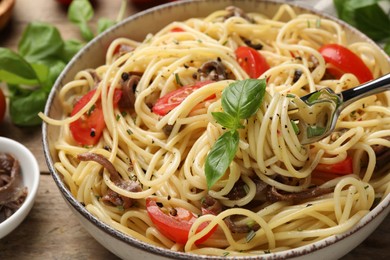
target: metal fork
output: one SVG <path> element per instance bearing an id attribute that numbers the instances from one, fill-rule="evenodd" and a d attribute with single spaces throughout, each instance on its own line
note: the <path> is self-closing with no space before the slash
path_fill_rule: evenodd
<path id="1" fill-rule="evenodd" d="M 329 88 L 325 88 L 311 93 L 291 102 L 289 107 L 290 117 L 298 135 L 301 144 L 308 144 L 316 142 L 330 135 L 335 128 L 339 116 L 342 110 L 349 105 L 357 100 L 365 97 L 383 92 L 390 89 L 390 73 L 381 77 L 340 93 L 335 93 Z"/>

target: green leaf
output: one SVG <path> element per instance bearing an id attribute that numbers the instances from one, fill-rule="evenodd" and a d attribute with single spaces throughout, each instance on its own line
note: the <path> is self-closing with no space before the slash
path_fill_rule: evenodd
<path id="1" fill-rule="evenodd" d="M 84 40 L 89 41 L 93 39 L 94 37 L 94 35 L 91 29 L 87 23 L 88 22 L 82 22 L 78 24 L 80 31 L 81 34 Z"/>
<path id="2" fill-rule="evenodd" d="M 21 84 L 32 85 L 38 83 L 38 78 L 36 73 L 33 67 L 22 57 L 18 54 L 8 49 L 0 47 L 0 80 L 8 83 L 9 84 Z"/>
<path id="3" fill-rule="evenodd" d="M 49 67 L 43 64 L 37 63 L 31 63 L 30 65 L 32 66 L 36 74 L 40 84 L 46 81 L 48 77 L 49 71 Z"/>
<path id="4" fill-rule="evenodd" d="M 91 4 L 88 0 L 73 0 L 68 9 L 68 20 L 76 24 L 83 23 L 90 21 L 93 17 L 94 16 L 94 12 L 93 8 Z"/>
<path id="5" fill-rule="evenodd" d="M 386 38 L 390 36 L 390 18 L 378 4 L 367 6 L 363 8 L 356 9 L 355 15 L 356 19 L 356 27 L 364 33 L 375 41 L 378 41 Z"/>
<path id="6" fill-rule="evenodd" d="M 337 13 L 339 18 L 345 21 L 363 32 L 376 41 L 382 40 L 390 36 L 390 18 L 386 13 L 379 5 L 380 0 L 333 0 Z"/>
<path id="7" fill-rule="evenodd" d="M 309 138 L 322 135 L 325 132 L 326 128 L 325 127 L 315 126 L 308 126 L 307 129 L 307 137 Z"/>
<path id="8" fill-rule="evenodd" d="M 265 79 L 245 79 L 247 80 L 237 81 L 232 83 L 223 91 L 222 96 L 222 107 L 224 111 L 229 114 L 233 117 L 241 119 L 246 119 L 256 113 L 259 108 L 265 93 Z"/>
<path id="9" fill-rule="evenodd" d="M 48 69 L 46 78 L 45 79 L 42 83 L 41 87 L 48 93 L 49 93 L 54 83 L 66 65 L 62 60 L 54 59 L 50 59 L 52 60 L 47 60 L 42 62 L 44 66 Z"/>
<path id="10" fill-rule="evenodd" d="M 61 36 L 57 28 L 51 25 L 43 23 L 37 22 L 31 22 L 26 28 L 23 33 L 18 47 L 20 55 L 24 57 L 28 62 L 35 62 L 50 58 L 55 57 L 60 53 L 63 47 L 63 41 Z"/>
<path id="11" fill-rule="evenodd" d="M 210 151 L 206 159 L 205 165 L 205 169 L 207 185 L 209 189 L 224 175 L 226 171 L 233 159 L 237 151 L 239 142 L 239 136 L 238 131 L 228 131 L 218 138 L 218 139 Z"/>
<path id="12" fill-rule="evenodd" d="M 109 20 L 111 19 L 104 18 L 100 18 L 98 21 L 97 28 L 98 34 L 102 33 L 103 32 L 114 25 L 115 25 L 115 21 Z"/>
<path id="13" fill-rule="evenodd" d="M 215 120 L 221 125 L 226 128 L 233 129 L 241 128 L 243 127 L 238 120 L 234 117 L 226 113 L 222 112 L 212 112 L 212 115 Z"/>
<path id="14" fill-rule="evenodd" d="M 73 56 L 84 46 L 84 43 L 81 42 L 77 40 L 68 40 L 64 42 L 64 46 L 63 51 L 61 57 L 64 62 L 66 62 L 70 61 Z"/>
<path id="15" fill-rule="evenodd" d="M 47 93 L 42 90 L 37 90 L 35 91 L 24 92 L 20 95 L 11 95 L 10 100 L 10 114 L 12 122 L 17 125 L 22 126 L 32 126 L 41 124 L 41 120 L 38 115 L 39 112 L 43 111 L 46 101 L 47 97 Z"/>

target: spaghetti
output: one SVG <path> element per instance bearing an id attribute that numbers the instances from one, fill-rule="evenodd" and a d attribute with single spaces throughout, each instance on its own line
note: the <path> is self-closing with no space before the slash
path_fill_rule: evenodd
<path id="1" fill-rule="evenodd" d="M 141 42 L 120 38 L 114 40 L 108 49 L 105 64 L 93 70 L 81 71 L 58 92 L 64 111 L 64 119 L 56 120 L 42 116 L 47 123 L 60 126 L 60 135 L 55 145 L 59 160 L 54 164 L 74 196 L 97 218 L 124 233 L 146 242 L 174 250 L 209 255 L 228 255 L 263 254 L 298 247 L 350 229 L 375 205 L 375 200 L 385 197 L 390 191 L 388 168 L 380 166 L 380 157 L 390 148 L 390 97 L 388 92 L 358 100 L 342 112 L 335 131 L 331 136 L 311 145 L 301 145 L 289 113 L 289 104 L 296 98 L 327 86 L 338 92 L 359 85 L 357 75 L 346 73 L 339 78 L 328 77 L 329 65 L 318 50 L 323 44 L 336 43 L 347 48 L 359 56 L 375 78 L 390 72 L 390 67 L 385 58 L 367 43 L 348 44 L 343 28 L 336 22 L 310 14 L 297 15 L 290 6 L 282 5 L 272 19 L 258 13 L 246 13 L 232 7 L 214 12 L 205 18 L 192 18 L 184 22 L 173 22 Z M 227 130 L 215 121 L 211 112 L 222 111 L 221 95 L 229 85 L 248 78 L 250 73 L 237 58 L 235 51 L 240 46 L 256 47 L 269 66 L 258 78 L 267 80 L 267 91 L 255 115 L 242 121 L 244 128 L 238 130 L 239 136 L 238 148 L 225 174 L 208 190 L 204 167 L 207 156 L 218 138 Z M 188 236 L 181 244 L 162 229 L 151 214 L 148 205 L 159 214 L 178 218 L 179 208 L 192 213 Z M 96 142 L 80 145 L 72 129 L 72 124 L 94 113 L 94 108 L 102 111 L 104 126 Z M 157 110 L 157 103 L 167 97 L 163 106 L 175 101 L 177 88 L 190 91 L 173 107 L 168 107 L 167 111 Z M 342 167 L 350 163 L 350 172 L 331 167 L 338 166 Z M 287 23 L 279 18 L 285 15 L 292 17 Z M 82 99 L 84 103 L 77 112 L 74 108 Z M 91 136 L 95 137 L 99 129 L 93 129 Z M 205 241 L 199 242 L 203 236 L 210 236 Z M 88 91 L 89 99 L 84 98 Z"/>

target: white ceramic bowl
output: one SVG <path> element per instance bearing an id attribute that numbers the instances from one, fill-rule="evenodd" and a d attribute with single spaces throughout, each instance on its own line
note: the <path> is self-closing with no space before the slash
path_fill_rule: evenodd
<path id="1" fill-rule="evenodd" d="M 104 62 L 105 54 L 102 52 L 114 38 L 121 36 L 127 36 L 132 39 L 141 40 L 149 33 L 156 32 L 165 25 L 173 21 L 184 20 L 191 17 L 203 17 L 215 10 L 222 9 L 230 5 L 235 5 L 246 11 L 261 11 L 271 16 L 281 2 L 268 2 L 252 0 L 216 0 L 214 1 L 180 1 L 156 7 L 136 14 L 93 40 L 75 56 L 58 79 L 49 97 L 45 110 L 45 114 L 52 118 L 61 118 L 62 114 L 61 107 L 57 95 L 58 90 L 67 82 L 71 81 L 77 72 L 83 69 L 96 67 Z M 56 183 L 69 207 L 79 219 L 81 223 L 92 236 L 111 252 L 124 259 L 168 259 L 226 259 L 226 257 L 212 257 L 176 252 L 147 244 L 124 234 L 103 223 L 87 211 L 84 206 L 75 199 L 63 182 L 61 175 L 55 169 L 53 165 L 57 158 L 54 152 L 53 144 L 59 134 L 56 127 L 43 124 L 43 138 L 44 150 L 48 166 Z M 354 227 L 346 233 L 330 237 L 309 245 L 294 249 L 262 256 L 263 259 L 282 259 L 299 257 L 301 259 L 335 259 L 344 255 L 359 244 L 383 221 L 390 209 L 390 196 L 388 196 Z M 380 49 L 370 39 L 355 29 L 332 17 L 306 8 L 295 6 L 297 12 L 313 12 L 321 16 L 338 21 L 347 32 L 349 41 L 366 41 L 372 43 L 374 47 Z M 255 257 L 236 257 L 240 259 L 255 259 Z"/>
<path id="2" fill-rule="evenodd" d="M 29 149 L 23 145 L 11 139 L 0 137 L 0 153 L 7 153 L 13 155 L 19 162 L 21 171 L 22 179 L 22 184 L 27 187 L 28 191 L 27 197 L 21 207 L 13 214 L 7 219 L 0 224 L 0 239 L 4 237 L 14 230 L 25 218 L 29 213 L 34 203 L 37 194 L 39 183 L 40 173 L 38 163 L 36 159 Z"/>

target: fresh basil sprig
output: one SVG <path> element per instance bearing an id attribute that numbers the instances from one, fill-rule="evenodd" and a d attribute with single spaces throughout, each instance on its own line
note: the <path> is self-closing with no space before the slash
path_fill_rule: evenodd
<path id="1" fill-rule="evenodd" d="M 337 12 L 339 18 L 345 21 L 358 29 L 374 40 L 380 43 L 383 43 L 385 51 L 390 55 L 390 16 L 382 8 L 379 3 L 386 0 L 333 0 L 333 2 Z"/>
<path id="2" fill-rule="evenodd" d="M 83 47 L 85 43 L 75 39 L 67 40 L 63 40 L 60 33 L 57 28 L 50 24 L 39 22 L 34 22 L 28 24 L 24 31 L 18 44 L 18 52 L 12 50 L 0 47 L 0 82 L 7 83 L 9 94 L 9 107 L 10 117 L 13 123 L 20 126 L 32 126 L 41 124 L 41 120 L 37 114 L 42 111 L 45 105 L 47 97 L 55 81 L 66 65 L 75 54 Z M 88 41 L 94 37 L 88 23 L 93 17 L 94 13 L 92 6 L 88 0 L 73 0 L 68 10 L 68 19 L 80 26 L 81 33 L 84 39 Z M 105 18 L 98 19 L 97 32 L 99 33 L 116 23 L 109 19 Z M 126 8 L 126 0 L 122 0 L 117 20 L 118 22 L 123 18 Z"/>
<path id="3" fill-rule="evenodd" d="M 206 159 L 205 166 L 205 171 L 208 190 L 223 176 L 233 159 L 237 151 L 239 142 L 239 136 L 238 129 L 245 128 L 241 121 L 249 118 L 255 114 L 258 110 L 265 94 L 266 83 L 264 79 L 247 79 L 232 83 L 222 92 L 221 104 L 224 112 L 213 112 L 212 114 L 215 120 L 223 127 L 229 129 L 222 135 L 218 139 L 211 149 Z"/>
<path id="4" fill-rule="evenodd" d="M 92 5 L 89 0 L 74 0 L 70 5 L 68 11 L 68 20 L 78 26 L 81 34 L 84 40 L 89 41 L 94 38 L 94 34 L 90 26 L 89 27 L 89 22 L 93 19 L 94 15 L 94 10 Z M 116 21 L 106 18 L 102 18 L 98 19 L 97 24 L 97 33 L 99 34 L 112 26 L 117 22 L 122 20 L 126 10 L 127 2 L 126 0 L 122 0 L 120 9 L 118 15 L 118 17 Z"/>
<path id="5" fill-rule="evenodd" d="M 58 29 L 51 25 L 39 22 L 34 22 L 27 25 L 18 44 L 18 52 L 5 48 L 0 48 L 0 80 L 7 83 L 10 95 L 9 110 L 11 119 L 14 124 L 22 126 L 31 126 L 40 124 L 41 120 L 37 115 L 44 107 L 47 97 L 54 82 L 69 60 L 83 45 L 76 41 L 64 41 L 60 35 Z"/>

